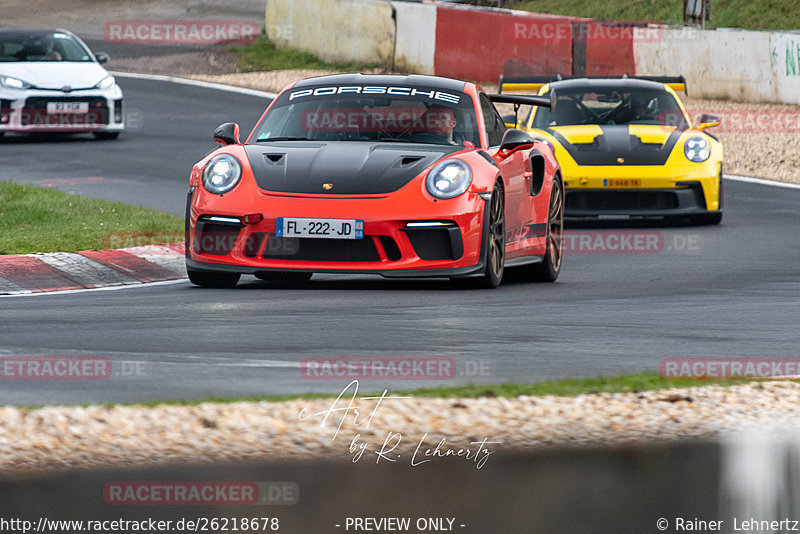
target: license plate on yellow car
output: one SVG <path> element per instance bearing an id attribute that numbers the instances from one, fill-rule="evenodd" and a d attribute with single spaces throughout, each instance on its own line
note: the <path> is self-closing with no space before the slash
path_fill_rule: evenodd
<path id="1" fill-rule="evenodd" d="M 641 187 L 641 179 L 603 179 L 603 187 L 622 188 Z"/>

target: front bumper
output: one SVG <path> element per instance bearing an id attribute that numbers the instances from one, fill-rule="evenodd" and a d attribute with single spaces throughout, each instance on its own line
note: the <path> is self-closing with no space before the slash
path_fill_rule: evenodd
<path id="1" fill-rule="evenodd" d="M 721 211 L 722 206 L 720 174 L 718 168 L 708 168 L 703 172 L 677 177 L 673 175 L 634 175 L 631 168 L 625 168 L 625 173 L 618 178 L 614 175 L 601 177 L 571 177 L 566 179 L 565 217 L 590 217 L 602 215 L 618 216 L 682 216 L 702 214 Z M 639 185 L 618 187 L 614 184 L 630 184 L 633 179 Z"/>
<path id="2" fill-rule="evenodd" d="M 651 216 L 682 216 L 709 213 L 700 184 L 694 183 L 679 188 L 614 190 L 592 189 L 567 190 L 566 195 L 565 217 L 583 217 L 604 215 Z"/>
<path id="3" fill-rule="evenodd" d="M 78 90 L 67 93 L 61 91 L 41 90 L 0 90 L 0 132 L 30 133 L 35 132 L 68 133 L 95 132 L 120 132 L 124 130 L 123 96 L 118 86 L 105 90 Z M 88 105 L 88 112 L 72 113 L 54 113 L 47 108 L 50 103 L 79 103 Z"/>
<path id="4" fill-rule="evenodd" d="M 387 277 L 454 277 L 467 276 L 481 272 L 486 264 L 482 255 L 487 234 L 482 223 L 488 216 L 489 203 L 474 193 L 464 194 L 462 199 L 438 203 L 451 209 L 433 210 L 423 202 L 412 204 L 400 202 L 390 197 L 350 200 L 287 197 L 259 194 L 250 207 L 232 212 L 220 212 L 206 193 L 190 193 L 187 202 L 187 222 L 186 259 L 187 267 L 195 270 L 250 274 L 273 271 L 377 274 Z M 276 219 L 281 216 L 359 219 L 364 220 L 364 238 L 357 240 L 283 238 L 276 236 Z M 263 214 L 264 219 L 254 224 L 244 223 L 244 216 L 251 213 Z M 210 216 L 240 218 L 240 223 L 221 223 L 209 220 Z M 449 226 L 431 227 L 409 227 L 407 223 L 442 222 Z"/>

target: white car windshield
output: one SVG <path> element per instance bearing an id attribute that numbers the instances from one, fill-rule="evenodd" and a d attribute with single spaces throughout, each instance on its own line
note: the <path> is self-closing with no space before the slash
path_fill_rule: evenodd
<path id="1" fill-rule="evenodd" d="M 90 62 L 94 61 L 90 52 L 69 34 L 56 31 L 20 31 L 18 32 L 0 32 L 0 63 L 5 62 Z"/>

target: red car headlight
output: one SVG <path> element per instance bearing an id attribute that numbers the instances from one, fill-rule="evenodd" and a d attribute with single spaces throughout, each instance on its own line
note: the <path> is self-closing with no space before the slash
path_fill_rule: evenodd
<path id="1" fill-rule="evenodd" d="M 221 195 L 233 189 L 238 183 L 241 177 L 242 171 L 241 163 L 234 156 L 227 154 L 221 154 L 212 158 L 205 167 L 203 174 L 203 186 L 209 193 Z"/>

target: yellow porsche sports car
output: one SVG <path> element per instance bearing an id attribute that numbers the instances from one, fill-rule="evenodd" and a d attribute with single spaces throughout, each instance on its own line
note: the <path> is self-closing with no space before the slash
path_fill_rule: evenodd
<path id="1" fill-rule="evenodd" d="M 723 149 L 720 141 L 705 130 L 720 124 L 719 117 L 707 114 L 701 115 L 698 124 L 694 125 L 675 91 L 687 92 L 684 77 L 625 77 L 557 78 L 547 77 L 505 78 L 501 76 L 498 91 L 537 91 L 541 95 L 548 95 L 556 103 L 552 109 L 533 107 L 526 116 L 517 113 L 503 117 L 508 124 L 551 141 L 563 173 L 566 195 L 565 217 L 625 216 L 688 217 L 696 224 L 718 224 L 722 218 L 722 171 Z"/>

